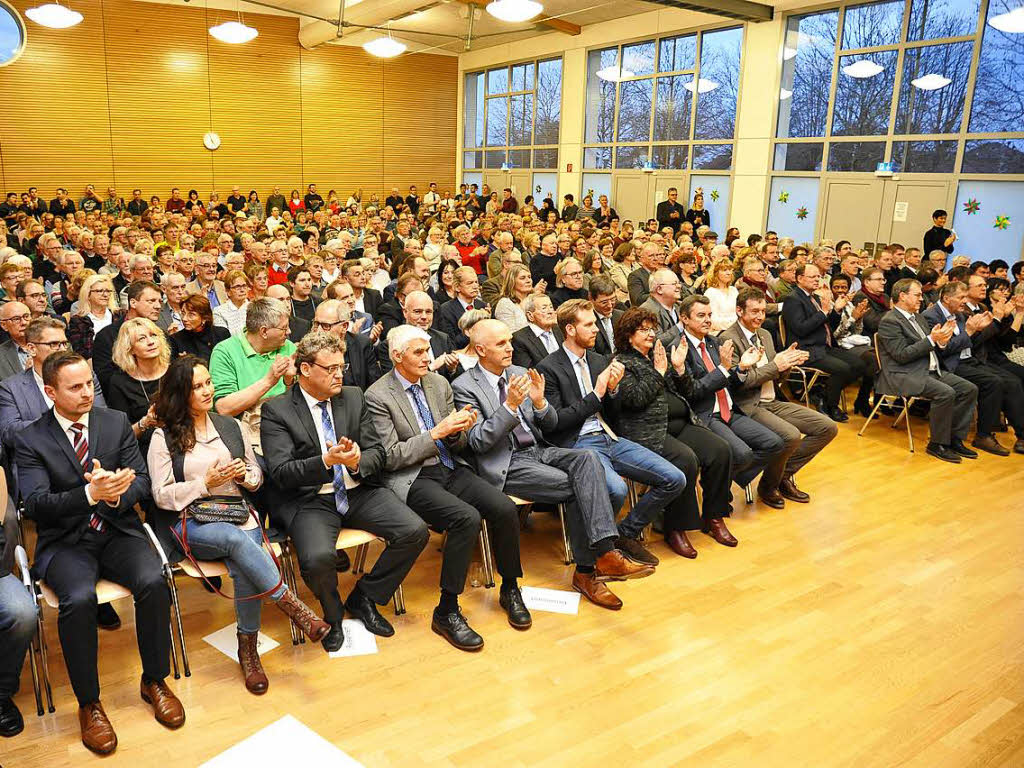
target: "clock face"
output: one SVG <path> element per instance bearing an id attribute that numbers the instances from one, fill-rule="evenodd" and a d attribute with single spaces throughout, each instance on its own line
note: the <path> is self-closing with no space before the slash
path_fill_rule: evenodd
<path id="1" fill-rule="evenodd" d="M 214 132 L 209 132 L 204 135 L 203 140 L 204 145 L 207 149 L 212 151 L 218 149 L 221 144 L 221 140 L 218 134 Z"/>

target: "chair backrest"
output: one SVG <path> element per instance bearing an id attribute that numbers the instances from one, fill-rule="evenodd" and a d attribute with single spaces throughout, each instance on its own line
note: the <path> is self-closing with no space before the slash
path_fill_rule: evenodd
<path id="1" fill-rule="evenodd" d="M 872 344 L 878 366 L 879 373 L 875 376 L 874 383 L 874 388 L 875 392 L 881 395 L 899 395 L 900 393 L 896 391 L 889 391 L 889 388 L 883 386 L 883 382 L 888 378 L 885 374 L 891 359 L 878 343 L 877 334 L 872 337 Z"/>
<path id="2" fill-rule="evenodd" d="M 782 348 L 785 349 L 788 345 L 784 319 L 782 314 L 780 311 L 777 316 L 778 318 L 778 332 Z"/>

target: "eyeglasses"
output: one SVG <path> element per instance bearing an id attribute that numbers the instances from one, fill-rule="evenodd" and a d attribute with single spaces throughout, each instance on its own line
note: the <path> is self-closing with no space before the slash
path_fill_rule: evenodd
<path id="1" fill-rule="evenodd" d="M 112 289 L 106 288 L 94 288 L 90 290 L 90 293 L 109 295 L 113 293 Z"/>
<path id="2" fill-rule="evenodd" d="M 31 319 L 31 315 L 27 313 L 19 315 L 16 315 L 2 320 L 2 322 L 18 321 L 21 322 L 29 322 Z"/>
<path id="3" fill-rule="evenodd" d="M 342 325 L 347 326 L 351 323 L 348 319 L 331 323 L 327 322 L 317 321 L 315 323 L 321 330 L 330 332 L 335 326 Z"/>
<path id="4" fill-rule="evenodd" d="M 312 362 L 311 364 L 325 371 L 331 377 L 346 373 L 349 369 L 349 364 L 347 363 L 339 365 L 325 366 L 315 362 Z"/>
<path id="5" fill-rule="evenodd" d="M 64 349 L 68 347 L 69 343 L 66 339 L 50 342 L 37 341 L 32 343 L 39 346 L 55 347 L 59 349 Z"/>

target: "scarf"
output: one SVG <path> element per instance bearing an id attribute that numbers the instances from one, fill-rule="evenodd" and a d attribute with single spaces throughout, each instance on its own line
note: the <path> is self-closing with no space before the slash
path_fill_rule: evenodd
<path id="1" fill-rule="evenodd" d="M 883 307 L 889 310 L 889 298 L 884 294 L 879 294 L 873 293 L 864 288 L 862 284 L 861 291 L 870 301 Z"/>

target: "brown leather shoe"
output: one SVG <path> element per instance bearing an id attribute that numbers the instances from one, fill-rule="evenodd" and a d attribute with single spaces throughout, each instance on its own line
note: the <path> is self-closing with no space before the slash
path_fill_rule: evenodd
<path id="1" fill-rule="evenodd" d="M 1002 445 L 991 435 L 977 436 L 972 443 L 973 447 L 986 452 L 999 456 L 1009 456 L 1011 451 Z"/>
<path id="2" fill-rule="evenodd" d="M 597 558 L 595 565 L 596 570 L 593 575 L 596 581 L 603 582 L 611 580 L 618 581 L 637 578 L 641 578 L 651 575 L 655 570 L 653 566 L 639 564 L 625 557 L 622 552 L 617 549 L 613 549 Z"/>
<path id="3" fill-rule="evenodd" d="M 282 597 L 274 604 L 289 617 L 302 632 L 314 642 L 320 642 L 331 630 L 331 625 L 324 621 L 304 603 L 290 590 L 286 590 Z"/>
<path id="4" fill-rule="evenodd" d="M 695 559 L 698 553 L 689 540 L 685 531 L 680 530 L 670 531 L 666 538 L 666 541 L 671 550 L 678 555 L 690 559 Z"/>
<path id="5" fill-rule="evenodd" d="M 82 743 L 90 750 L 101 755 L 106 755 L 114 752 L 117 746 L 117 738 L 113 728 L 103 709 L 102 705 L 98 700 L 79 708 L 79 719 L 82 738 Z"/>
<path id="6" fill-rule="evenodd" d="M 808 503 L 810 499 L 809 495 L 798 488 L 792 475 L 783 478 L 778 489 L 781 496 L 792 501 L 802 503 Z"/>
<path id="7" fill-rule="evenodd" d="M 775 489 L 769 492 L 762 491 L 759 487 L 758 492 L 758 496 L 763 503 L 775 509 L 783 509 L 785 506 L 785 501 L 782 495 L 778 489 Z"/>
<path id="8" fill-rule="evenodd" d="M 595 574 L 585 574 L 575 570 L 572 580 L 572 588 L 579 592 L 590 601 L 596 605 L 611 610 L 621 610 L 623 603 L 606 585 L 595 578 Z"/>
<path id="9" fill-rule="evenodd" d="M 733 547 L 737 546 L 738 541 L 731 533 L 726 526 L 724 518 L 710 518 L 705 524 L 702 531 L 710 536 L 719 543 L 726 546 Z"/>
<path id="10" fill-rule="evenodd" d="M 143 701 L 153 706 L 156 721 L 169 728 L 174 729 L 182 726 L 185 721 L 185 713 L 181 703 L 163 681 L 147 683 L 144 679 L 140 684 L 141 697 Z"/>
<path id="11" fill-rule="evenodd" d="M 238 660 L 244 676 L 245 689 L 256 695 L 262 695 L 268 690 L 269 681 L 262 667 L 257 648 L 258 640 L 258 634 L 250 634 L 238 632 L 237 636 L 238 644 Z"/>

